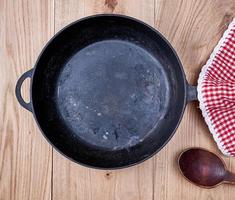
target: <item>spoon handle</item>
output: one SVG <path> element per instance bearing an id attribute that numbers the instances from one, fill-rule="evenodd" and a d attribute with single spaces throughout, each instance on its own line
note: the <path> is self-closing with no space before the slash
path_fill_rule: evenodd
<path id="1" fill-rule="evenodd" d="M 235 184 L 235 174 L 229 171 L 227 171 L 225 177 L 224 176 L 224 181 L 231 184 Z"/>

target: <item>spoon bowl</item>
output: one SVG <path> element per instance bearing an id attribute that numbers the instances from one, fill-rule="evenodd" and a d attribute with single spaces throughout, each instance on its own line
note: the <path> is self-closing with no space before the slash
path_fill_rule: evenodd
<path id="1" fill-rule="evenodd" d="M 211 188 L 217 186 L 222 183 L 228 183 L 235 184 L 235 174 L 232 173 L 228 171 L 226 166 L 223 160 L 217 155 L 213 153 L 202 148 L 191 148 L 182 152 L 179 157 L 178 160 L 179 169 L 184 177 L 191 182 L 199 186 L 207 188 Z"/>

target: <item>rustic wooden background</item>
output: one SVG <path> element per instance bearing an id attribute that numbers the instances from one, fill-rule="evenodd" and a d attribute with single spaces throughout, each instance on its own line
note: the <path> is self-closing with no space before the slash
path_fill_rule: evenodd
<path id="1" fill-rule="evenodd" d="M 129 15 L 140 19 L 157 28 L 170 41 L 177 51 L 185 69 L 188 81 L 192 84 L 196 84 L 199 72 L 230 21 L 235 15 L 235 0 L 0 0 L 0 200 L 9 200 L 15 199 L 24 200 L 46 199 L 65 200 L 71 199 L 86 200 L 148 200 L 197 199 L 235 200 L 235 186 L 222 185 L 214 189 L 208 190 L 197 187 L 186 181 L 180 174 L 177 168 L 176 157 L 185 148 L 195 146 L 205 147 L 215 152 L 219 153 L 203 119 L 197 103 L 192 103 L 188 105 L 181 124 L 176 134 L 164 149 L 153 158 L 137 166 L 125 169 L 113 171 L 102 171 L 86 168 L 73 163 L 56 152 L 46 141 L 41 134 L 31 114 L 20 106 L 17 102 L 14 94 L 14 90 L 17 78 L 24 72 L 32 67 L 40 51 L 47 41 L 60 29 L 71 22 L 85 16 L 98 13 L 119 13 Z M 235 171 L 235 158 L 227 158 L 223 156 L 230 170 Z M 23 90 L 25 98 L 29 99 L 29 80 Z"/>

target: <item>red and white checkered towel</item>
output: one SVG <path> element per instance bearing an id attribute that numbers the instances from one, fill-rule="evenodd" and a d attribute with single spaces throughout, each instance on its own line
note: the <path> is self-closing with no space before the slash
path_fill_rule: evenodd
<path id="1" fill-rule="evenodd" d="M 235 17 L 231 23 L 211 55 L 205 66 L 203 66 L 202 70 L 199 77 L 198 84 L 198 96 L 200 104 L 200 108 L 207 124 L 219 148 L 223 154 L 230 156 L 235 156 Z"/>

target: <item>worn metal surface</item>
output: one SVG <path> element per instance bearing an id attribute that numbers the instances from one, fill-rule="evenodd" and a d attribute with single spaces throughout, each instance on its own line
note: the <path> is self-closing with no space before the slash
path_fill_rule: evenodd
<path id="1" fill-rule="evenodd" d="M 118 40 L 106 40 L 89 45 L 71 57 L 69 61 L 65 64 L 59 76 L 57 86 L 57 105 L 65 123 L 69 126 L 75 137 L 78 137 L 90 144 L 98 147 L 116 150 L 133 146 L 142 141 L 147 137 L 150 130 L 155 126 L 158 121 L 164 117 L 169 103 L 169 86 L 167 77 L 160 63 L 150 54 L 142 48 L 129 42 Z"/>
<path id="2" fill-rule="evenodd" d="M 65 28 L 54 37 L 43 50 L 36 64 L 32 77 L 32 92 L 31 96 L 32 106 L 35 118 L 48 141 L 60 152 L 71 159 L 85 165 L 100 168 L 116 168 L 133 165 L 147 159 L 162 148 L 173 135 L 181 119 L 187 100 L 188 87 L 181 64 L 174 50 L 161 34 L 146 24 L 132 18 L 119 15 L 99 15 L 86 18 L 76 22 Z"/>

